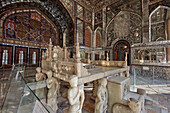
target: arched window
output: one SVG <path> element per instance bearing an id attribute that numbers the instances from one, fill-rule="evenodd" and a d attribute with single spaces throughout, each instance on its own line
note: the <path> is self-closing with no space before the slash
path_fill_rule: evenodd
<path id="1" fill-rule="evenodd" d="M 5 50 L 4 48 L 3 52 L 2 63 L 3 64 L 8 64 L 8 50 Z"/>
<path id="2" fill-rule="evenodd" d="M 90 47 L 91 47 L 91 29 L 88 27 L 86 27 L 85 30 L 85 46 Z"/>
<path id="3" fill-rule="evenodd" d="M 19 51 L 19 64 L 23 64 L 24 55 L 24 51 Z"/>
<path id="4" fill-rule="evenodd" d="M 36 64 L 36 52 L 34 51 L 32 55 L 32 64 Z"/>
<path id="5" fill-rule="evenodd" d="M 152 41 L 159 41 L 170 40 L 168 31 L 170 27 L 169 26 L 168 24 L 170 23 L 170 8 L 165 6 L 158 6 L 154 11 L 153 10 L 149 16 L 149 39 L 150 43 Z"/>

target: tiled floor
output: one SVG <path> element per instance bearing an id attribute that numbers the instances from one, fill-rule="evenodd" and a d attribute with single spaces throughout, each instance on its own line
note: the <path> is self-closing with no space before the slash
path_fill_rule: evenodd
<path id="1" fill-rule="evenodd" d="M 153 80 L 152 77 L 147 77 L 137 76 L 136 79 L 136 84 L 134 88 L 132 84 L 131 87 L 131 91 L 136 90 L 136 88 L 141 88 L 146 90 L 147 92 L 145 107 L 148 113 L 170 113 L 170 80 L 157 79 Z M 20 100 L 19 98 L 22 94 L 23 87 L 20 86 L 23 86 L 22 82 L 19 81 L 17 82 L 13 80 L 12 79 L 11 86 L 13 86 L 9 88 L 8 96 L 6 96 L 11 98 L 7 98 L 5 99 L 9 101 L 5 101 L 8 102 L 4 104 L 4 108 L 7 110 L 3 113 L 16 113 L 19 105 Z M 0 75 L 1 76 L 0 87 L 0 106 L 2 106 L 4 98 L 7 93 L 8 85 L 9 87 L 9 82 L 8 78 L 9 78 L 10 71 L 6 71 L 6 72 L 5 76 Z M 86 96 L 83 108 L 83 113 L 93 113 L 94 111 L 95 102 L 91 98 L 91 93 L 86 93 Z M 27 80 L 25 81 L 29 82 L 33 82 L 33 76 L 29 77 L 26 76 Z M 68 106 L 66 106 L 64 110 L 65 112 L 63 113 L 66 113 L 68 109 Z M 131 85 L 133 82 L 133 78 L 131 74 Z M 31 71 L 27 72 L 29 73 L 33 72 Z M 67 92 L 67 90 L 64 90 L 64 92 Z M 34 72 L 35 74 L 35 69 Z"/>
<path id="2" fill-rule="evenodd" d="M 9 80 L 9 76 L 11 71 L 7 70 L 3 71 L 4 70 L 0 70 L 0 107 L 2 108 L 3 101 L 5 97 L 6 93 L 7 95 L 7 90 L 9 86 L 9 82 L 10 84 Z"/>
<path id="3" fill-rule="evenodd" d="M 22 82 L 20 77 L 19 80 L 15 80 L 16 70 L 11 73 L 11 70 L 10 69 L 6 69 L 5 71 L 0 70 L 0 113 L 2 112 L 3 113 L 16 113 L 20 102 L 20 100 L 23 94 L 23 90 L 25 86 L 24 82 L 23 80 Z M 32 74 L 34 72 L 35 74 L 35 71 L 31 70 Z M 29 73 L 30 71 L 30 70 L 25 74 L 28 75 L 27 73 Z"/>
<path id="4" fill-rule="evenodd" d="M 131 86 L 131 90 L 136 90 L 136 88 L 140 88 L 145 89 L 147 93 L 146 98 L 145 105 L 145 109 L 146 109 L 148 113 L 170 113 L 170 80 L 166 80 L 158 78 L 154 79 L 152 77 L 148 77 L 138 76 L 136 78 L 136 82 L 135 89 L 132 84 Z M 133 79 L 132 79 L 133 77 L 131 76 L 131 83 L 133 83 Z"/>

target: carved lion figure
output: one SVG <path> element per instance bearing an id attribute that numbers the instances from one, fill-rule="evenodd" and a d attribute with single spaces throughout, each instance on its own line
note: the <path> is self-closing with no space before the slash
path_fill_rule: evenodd
<path id="1" fill-rule="evenodd" d="M 112 111 L 114 111 L 111 113 L 140 113 L 140 105 L 138 101 L 133 98 L 130 98 L 128 101 L 128 105 L 118 104 L 114 104 L 113 107 Z"/>

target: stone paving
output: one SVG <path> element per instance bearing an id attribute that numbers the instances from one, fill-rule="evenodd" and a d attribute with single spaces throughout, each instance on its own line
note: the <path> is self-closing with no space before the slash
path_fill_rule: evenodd
<path id="1" fill-rule="evenodd" d="M 158 78 L 156 79 L 151 78 L 153 77 L 149 77 L 137 76 L 136 79 L 136 84 L 135 86 L 131 85 L 131 90 L 134 91 L 138 88 L 140 88 L 145 89 L 147 93 L 146 98 L 145 105 L 145 109 L 146 109 L 148 113 L 170 113 L 170 80 L 166 80 Z M 131 76 L 131 83 L 133 83 L 133 78 L 131 74 L 130 78 Z"/>
<path id="2" fill-rule="evenodd" d="M 153 78 L 152 77 L 148 77 L 138 76 L 136 78 L 136 84 L 134 88 L 133 83 L 133 77 L 134 76 L 130 75 L 131 81 L 131 91 L 136 91 L 137 88 L 141 88 L 146 90 L 147 92 L 145 104 L 145 108 L 148 113 L 170 113 L 170 80 L 168 80 L 158 79 L 158 78 L 153 80 Z M 94 109 L 94 105 L 95 103 L 90 98 L 90 93 L 86 93 L 86 100 L 84 104 L 84 108 L 83 113 L 93 113 Z M 0 89 L 1 87 L 0 94 L 0 105 L 2 105 L 2 101 L 6 93 L 6 89 L 8 85 L 8 75 L 5 79 L 3 76 L 3 80 L 0 83 Z M 18 109 L 13 105 L 16 105 L 16 101 L 17 99 L 12 98 L 11 101 L 8 102 L 8 113 L 11 110 L 15 112 L 14 108 L 15 109 Z M 11 91 L 14 91 L 14 89 L 19 87 L 21 86 L 16 86 L 16 87 L 11 89 Z M 17 93 L 13 93 L 13 95 L 18 95 Z M 28 78 L 28 82 L 33 80 L 29 80 Z M 12 94 L 12 93 L 13 92 L 9 93 Z M 19 103 L 19 100 L 18 101 Z"/>

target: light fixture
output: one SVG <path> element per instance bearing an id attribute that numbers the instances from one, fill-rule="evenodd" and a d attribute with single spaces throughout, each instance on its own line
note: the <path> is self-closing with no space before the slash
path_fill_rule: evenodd
<path id="1" fill-rule="evenodd" d="M 110 10 L 110 7 L 108 7 L 107 10 Z"/>

